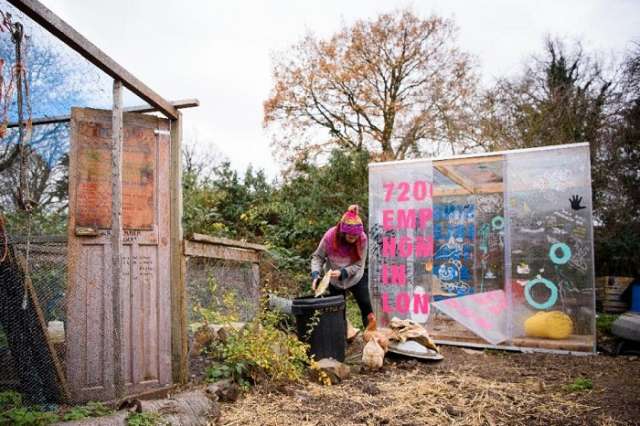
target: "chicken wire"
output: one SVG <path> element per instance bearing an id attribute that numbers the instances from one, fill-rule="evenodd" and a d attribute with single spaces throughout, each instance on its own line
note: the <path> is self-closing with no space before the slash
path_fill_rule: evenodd
<path id="1" fill-rule="evenodd" d="M 30 402 L 39 404 L 60 402 L 65 398 L 60 374 L 64 375 L 64 354 L 65 350 L 64 335 L 65 313 L 64 301 L 67 278 L 67 249 L 66 238 L 47 236 L 24 237 L 20 236 L 8 237 L 3 232 L 0 251 L 0 340 L 0 388 L 21 392 Z"/>
<path id="2" fill-rule="evenodd" d="M 249 262 L 242 262 L 202 257 L 187 257 L 186 264 L 186 282 L 188 298 L 188 314 L 189 324 L 199 324 L 206 320 L 215 322 L 226 321 L 230 319 L 238 321 L 249 321 L 254 318 L 258 311 L 260 294 L 259 289 L 259 276 L 257 270 L 257 265 Z"/>

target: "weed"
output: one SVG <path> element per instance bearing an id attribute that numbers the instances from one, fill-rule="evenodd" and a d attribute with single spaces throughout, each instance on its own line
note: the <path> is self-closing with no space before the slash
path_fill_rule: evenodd
<path id="1" fill-rule="evenodd" d="M 145 412 L 137 413 L 133 412 L 128 415 L 126 421 L 128 426 L 153 426 L 168 425 L 169 423 L 163 419 L 161 415 L 157 413 L 153 412 Z"/>
<path id="2" fill-rule="evenodd" d="M 231 334 L 222 351 L 224 363 L 231 368 L 232 376 L 236 380 L 240 377 L 246 377 L 254 383 L 263 380 L 278 382 L 298 381 L 302 378 L 304 370 L 309 361 L 306 353 L 308 346 L 300 341 L 294 336 L 279 329 L 278 325 L 281 320 L 281 314 L 267 310 L 263 310 L 258 318 L 248 324 L 240 330 Z"/>
<path id="3" fill-rule="evenodd" d="M 55 413 L 51 412 L 43 411 L 38 408 L 24 407 L 16 407 L 0 413 L 0 424 L 6 424 L 18 426 L 41 426 L 50 424 L 60 420 L 59 416 Z"/>
<path id="4" fill-rule="evenodd" d="M 85 418 L 106 416 L 114 413 L 114 411 L 100 402 L 90 402 L 83 406 L 77 406 L 73 407 L 66 412 L 63 416 L 63 420 L 67 421 L 80 420 Z"/>
<path id="5" fill-rule="evenodd" d="M 5 391 L 0 393 L 0 411 L 4 411 L 13 408 L 22 407 L 22 396 L 20 393 L 13 391 Z"/>
<path id="6" fill-rule="evenodd" d="M 612 314 L 599 313 L 596 317 L 596 327 L 599 334 L 611 334 L 611 328 L 613 323 L 620 315 Z"/>
<path id="7" fill-rule="evenodd" d="M 592 389 L 593 385 L 591 379 L 587 378 L 580 377 L 576 379 L 575 378 L 574 382 L 567 385 L 566 386 L 567 391 L 572 392 L 579 392 Z"/>
<path id="8" fill-rule="evenodd" d="M 36 426 L 47 425 L 56 422 L 60 420 L 59 416 L 55 413 L 42 410 L 41 408 L 36 406 L 32 407 L 23 407 L 22 394 L 12 391 L 0 392 L 0 425 L 11 424 L 9 425 L 24 426 L 31 425 Z"/>

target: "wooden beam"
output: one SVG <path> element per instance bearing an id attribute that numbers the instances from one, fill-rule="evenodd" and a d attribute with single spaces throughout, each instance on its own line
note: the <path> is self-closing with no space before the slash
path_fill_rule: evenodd
<path id="1" fill-rule="evenodd" d="M 442 165 L 436 165 L 434 161 L 433 167 L 445 176 L 455 183 L 459 185 L 470 193 L 474 192 L 473 184 L 467 181 L 463 178 L 451 170 L 446 168 L 446 166 Z"/>
<path id="2" fill-rule="evenodd" d="M 113 351 L 115 396 L 117 400 L 124 396 L 125 387 L 121 359 L 123 346 L 120 301 L 121 273 L 122 219 L 122 175 L 123 137 L 122 82 L 114 79 L 113 88 L 112 134 L 112 198 L 111 202 L 112 208 L 111 242 L 112 258 L 112 275 L 111 279 L 112 293 L 113 337 Z"/>
<path id="3" fill-rule="evenodd" d="M 64 43 L 114 79 L 122 82 L 127 88 L 171 119 L 175 119 L 179 116 L 177 109 L 155 92 L 148 87 L 79 33 L 72 27 L 37 0 L 7 0 L 11 4 Z"/>
<path id="4" fill-rule="evenodd" d="M 232 247 L 186 240 L 183 242 L 184 246 L 184 255 L 186 256 L 201 257 L 234 261 L 255 263 L 259 262 L 260 255 L 256 251 Z"/>
<path id="5" fill-rule="evenodd" d="M 447 196 L 456 196 L 471 195 L 466 189 L 457 187 L 458 188 L 438 187 L 434 186 L 433 195 L 434 197 Z"/>
<path id="6" fill-rule="evenodd" d="M 452 166 L 468 164 L 479 164 L 492 162 L 503 161 L 505 156 L 499 155 L 495 156 L 485 156 L 473 157 L 461 158 L 445 160 L 433 160 L 434 166 Z"/>
<path id="7" fill-rule="evenodd" d="M 188 347 L 187 294 L 185 282 L 185 259 L 182 253 L 182 240 L 183 236 L 182 221 L 183 208 L 182 195 L 182 173 L 181 166 L 182 154 L 181 150 L 182 142 L 182 115 L 179 111 L 176 120 L 171 120 L 170 141 L 170 246 L 171 302 L 171 335 L 172 357 L 172 375 L 174 383 L 186 383 L 188 379 Z"/>
<path id="8" fill-rule="evenodd" d="M 186 239 L 193 241 L 213 244 L 232 247 L 255 250 L 260 251 L 266 251 L 267 247 L 263 245 L 228 239 L 227 238 L 215 237 L 203 234 L 193 233 Z"/>
<path id="9" fill-rule="evenodd" d="M 32 125 L 42 125 L 62 123 L 69 122 L 71 118 L 70 114 L 63 116 L 55 116 L 38 118 L 32 119 Z M 156 112 L 159 110 L 152 105 L 146 104 L 123 108 L 124 113 L 145 113 Z M 172 101 L 168 101 L 177 109 L 183 109 L 187 108 L 198 107 L 200 104 L 198 99 L 193 98 L 191 99 L 187 99 Z M 7 128 L 12 128 L 20 126 L 18 122 L 12 122 L 7 125 Z"/>
<path id="10" fill-rule="evenodd" d="M 476 186 L 475 191 L 475 193 L 479 194 L 488 193 L 499 193 L 504 192 L 504 185 L 501 181 L 497 183 L 488 183 Z"/>

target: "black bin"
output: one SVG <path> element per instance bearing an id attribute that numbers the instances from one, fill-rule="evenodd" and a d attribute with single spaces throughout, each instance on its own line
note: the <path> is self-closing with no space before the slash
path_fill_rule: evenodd
<path id="1" fill-rule="evenodd" d="M 296 317 L 297 334 L 299 339 L 310 345 L 310 355 L 315 355 L 315 359 L 332 358 L 342 362 L 345 357 L 346 339 L 345 301 L 342 295 L 320 298 L 316 298 L 312 296 L 297 298 L 292 301 L 292 314 Z M 317 323 L 309 333 L 309 329 L 315 321 Z"/>

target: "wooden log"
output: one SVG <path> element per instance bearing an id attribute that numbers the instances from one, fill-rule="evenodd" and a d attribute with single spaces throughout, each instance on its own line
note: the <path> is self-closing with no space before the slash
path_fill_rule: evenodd
<path id="1" fill-rule="evenodd" d="M 208 395 L 205 389 L 198 389 L 182 393 L 166 399 L 138 401 L 142 412 L 158 413 L 166 424 L 197 426 L 205 426 L 216 424 L 220 416 L 220 406 L 215 395 Z M 130 413 L 129 411 L 120 411 L 112 415 L 95 418 L 91 418 L 75 421 L 57 423 L 58 426 L 121 426 L 127 424 L 126 420 Z"/>

